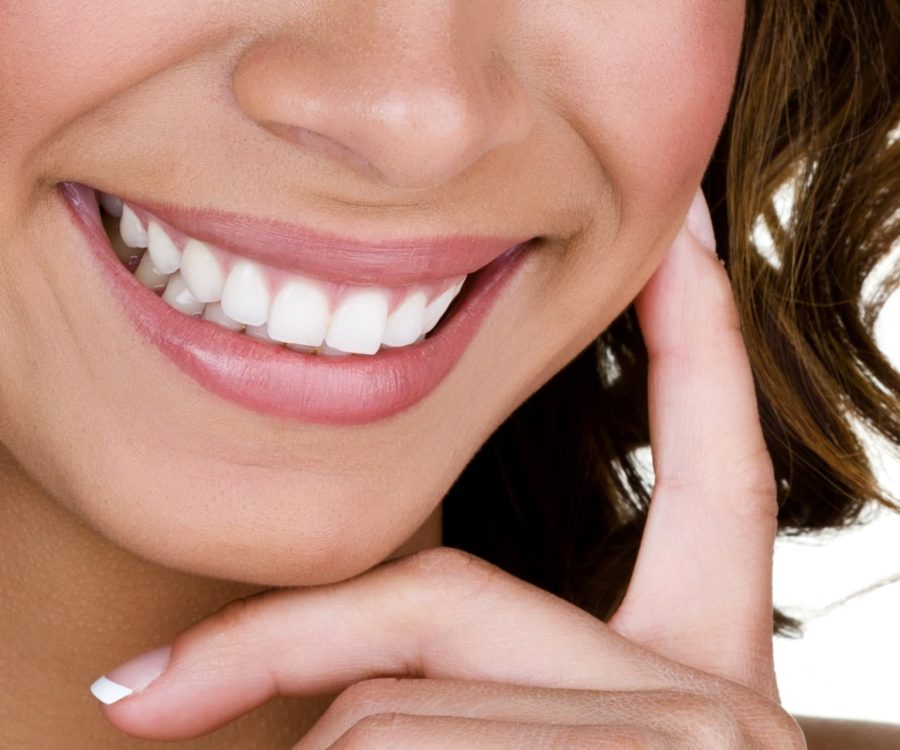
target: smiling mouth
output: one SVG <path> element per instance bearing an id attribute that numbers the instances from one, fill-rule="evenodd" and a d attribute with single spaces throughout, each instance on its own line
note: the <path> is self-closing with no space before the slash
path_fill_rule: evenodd
<path id="1" fill-rule="evenodd" d="M 313 423 L 350 426 L 380 420 L 411 407 L 431 392 L 455 367 L 502 294 L 541 239 L 473 235 L 369 241 L 318 232 L 305 227 L 250 216 L 115 198 L 79 182 L 58 183 L 59 197 L 85 241 L 85 247 L 125 316 L 142 338 L 205 390 L 256 412 Z"/>
<path id="2" fill-rule="evenodd" d="M 99 194 L 105 232 L 117 256 L 143 286 L 157 293 L 170 307 L 185 314 L 201 318 L 229 330 L 309 354 L 336 356 L 351 354 L 373 355 L 384 349 L 406 347 L 423 340 L 445 316 L 453 300 L 459 295 L 469 274 L 402 286 L 366 285 L 341 283 L 289 272 L 224 249 L 185 234 L 143 208 L 130 205 L 113 195 Z"/>

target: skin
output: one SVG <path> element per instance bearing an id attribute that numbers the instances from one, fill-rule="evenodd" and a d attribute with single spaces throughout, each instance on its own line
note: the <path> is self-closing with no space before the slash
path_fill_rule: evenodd
<path id="1" fill-rule="evenodd" d="M 0 491 L 0 557 L 6 613 L 0 632 L 11 658 L 0 672 L 0 722 L 15 747 L 143 747 L 111 726 L 141 737 L 183 739 L 182 747 L 285 746 L 316 724 L 335 693 L 374 674 L 353 661 L 345 682 L 296 676 L 303 659 L 281 664 L 292 690 L 207 738 L 187 740 L 232 718 L 225 703 L 237 701 L 246 711 L 274 693 L 252 695 L 235 677 L 278 651 L 269 641 L 256 652 L 240 636 L 265 625 L 284 633 L 310 591 L 351 592 L 335 602 L 341 617 L 403 585 L 421 593 L 423 581 L 465 586 L 483 568 L 439 551 L 382 569 L 383 561 L 441 546 L 440 501 L 473 454 L 505 417 L 596 337 L 666 264 L 685 217 L 721 129 L 733 87 L 743 19 L 743 3 L 727 0 L 610 2 L 380 3 L 376 14 L 351 3 L 94 0 L 78 3 L 0 1 L 0 186 Z M 83 256 L 88 250 L 54 194 L 63 180 L 77 180 L 113 193 L 292 220 L 365 237 L 467 232 L 541 234 L 547 240 L 503 295 L 455 369 L 425 400 L 395 417 L 352 429 L 309 425 L 252 413 L 200 389 L 140 338 Z M 778 706 L 769 646 L 772 520 L 753 397 L 739 346 L 713 382 L 734 381 L 747 472 L 738 477 L 709 477 L 708 466 L 657 444 L 653 448 L 704 490 L 690 508 L 702 515 L 712 487 L 755 497 L 760 533 L 734 535 L 734 516 L 708 531 L 712 539 L 745 538 L 755 562 L 749 580 L 736 578 L 735 554 L 685 562 L 659 541 L 675 524 L 696 520 L 655 499 L 643 570 L 615 624 L 584 623 L 568 609 L 556 635 L 614 658 L 637 647 L 628 663 L 640 688 L 678 691 L 683 682 L 648 679 L 638 664 L 662 664 L 740 715 L 741 696 L 761 708 L 746 735 L 797 730 Z M 171 696 L 150 691 L 98 712 L 85 688 L 103 669 L 175 638 L 188 687 L 221 627 L 236 639 L 234 663 L 222 662 L 223 702 L 191 713 L 194 723 L 178 725 Z M 526 644 L 517 643 L 483 669 L 489 679 L 554 688 L 547 678 L 529 681 Z M 510 604 L 538 618 L 562 606 L 497 573 Z M 323 651 L 322 674 L 334 674 L 347 654 L 323 599 L 316 626 L 335 648 Z M 694 615 L 662 634 L 650 606 L 694 596 Z M 708 253 L 694 270 L 711 278 L 708 301 L 729 316 L 727 278 Z M 474 599 L 479 624 L 459 642 L 510 631 Z M 704 593 L 668 586 L 708 566 L 723 573 Z M 722 649 L 685 650 L 685 634 L 707 621 Z M 616 687 L 586 665 L 582 687 L 608 692 Z M 223 604 L 260 592 L 245 618 Z M 422 647 L 415 636 L 435 632 L 431 621 L 393 651 Z M 316 725 L 322 748 L 338 726 L 331 718 Z M 669 341 L 684 345 L 698 332 L 668 331 Z M 684 445 L 674 416 L 662 436 Z M 266 589 L 289 586 L 282 610 Z M 418 673 L 392 663 L 388 673 Z M 448 653 L 437 637 L 434 658 Z M 747 588 L 747 601 L 726 593 Z M 460 728 L 439 728 L 445 740 Z"/>

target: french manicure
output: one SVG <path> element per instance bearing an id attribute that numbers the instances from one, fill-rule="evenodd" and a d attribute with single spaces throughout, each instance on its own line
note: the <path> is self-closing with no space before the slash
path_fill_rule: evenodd
<path id="1" fill-rule="evenodd" d="M 716 253 L 716 242 L 709 208 L 702 189 L 698 189 L 693 202 L 686 217 L 685 224 L 688 230 L 698 242 L 712 252 Z"/>
<path id="2" fill-rule="evenodd" d="M 107 705 L 112 704 L 149 686 L 165 669 L 169 661 L 172 646 L 166 645 L 140 655 L 117 667 L 99 678 L 91 685 L 90 690 L 96 699 Z"/>

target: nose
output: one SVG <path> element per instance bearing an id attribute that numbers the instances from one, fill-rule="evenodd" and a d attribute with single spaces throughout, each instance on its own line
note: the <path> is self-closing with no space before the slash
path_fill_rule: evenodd
<path id="1" fill-rule="evenodd" d="M 502 54 L 489 30 L 492 4 L 477 0 L 336 0 L 318 5 L 324 9 L 318 16 L 307 13 L 290 28 L 257 40 L 242 51 L 233 72 L 233 90 L 240 109 L 259 125 L 289 143 L 399 188 L 428 188 L 451 181 L 494 150 L 524 139 L 532 128 L 533 114 L 525 87 Z"/>

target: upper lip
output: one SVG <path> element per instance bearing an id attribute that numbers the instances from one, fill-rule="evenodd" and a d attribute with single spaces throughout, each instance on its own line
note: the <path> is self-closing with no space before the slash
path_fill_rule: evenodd
<path id="1" fill-rule="evenodd" d="M 173 204 L 132 200 L 113 192 L 127 204 L 144 210 L 187 235 L 234 253 L 286 271 L 337 282 L 390 286 L 442 280 L 475 272 L 509 250 L 532 239 L 533 235 L 516 236 L 478 235 L 418 236 L 372 241 L 315 230 L 307 226 L 221 210 L 181 206 Z"/>

